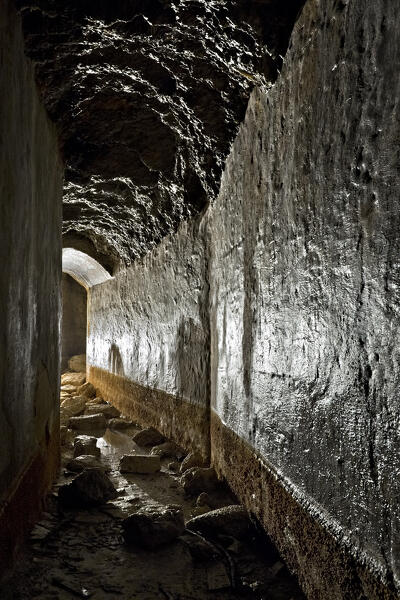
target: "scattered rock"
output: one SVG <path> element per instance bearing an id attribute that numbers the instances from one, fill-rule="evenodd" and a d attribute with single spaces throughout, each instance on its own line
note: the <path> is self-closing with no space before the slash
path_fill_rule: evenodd
<path id="1" fill-rule="evenodd" d="M 211 502 L 210 498 L 208 494 L 204 492 L 202 492 L 198 497 L 196 501 L 196 506 L 200 507 L 205 506 L 210 506 Z"/>
<path id="2" fill-rule="evenodd" d="M 39 524 L 37 524 L 32 530 L 30 534 L 30 537 L 32 541 L 40 541 L 45 539 L 49 535 L 50 531 L 49 529 Z"/>
<path id="3" fill-rule="evenodd" d="M 79 473 L 86 469 L 90 469 L 97 468 L 103 471 L 107 471 L 107 468 L 103 465 L 100 462 L 94 455 L 90 454 L 91 455 L 80 455 L 68 461 L 66 465 L 66 469 L 72 472 Z"/>
<path id="4" fill-rule="evenodd" d="M 211 591 L 215 591 L 231 587 L 231 582 L 225 566 L 222 562 L 214 563 L 207 568 L 207 577 L 208 589 Z"/>
<path id="5" fill-rule="evenodd" d="M 107 404 L 105 400 L 101 397 L 96 397 L 87 400 L 87 405 L 94 405 Z"/>
<path id="6" fill-rule="evenodd" d="M 125 429 L 132 426 L 133 425 L 132 421 L 122 418 L 111 418 L 108 422 L 108 427 L 111 429 Z"/>
<path id="7" fill-rule="evenodd" d="M 180 467 L 180 463 L 176 461 L 175 461 L 168 464 L 168 469 L 173 472 L 177 473 L 179 471 Z"/>
<path id="8" fill-rule="evenodd" d="M 126 455 L 122 456 L 120 462 L 119 469 L 121 473 L 134 473 L 149 474 L 154 473 L 160 471 L 161 466 L 160 457 L 158 456 L 144 455 L 135 454 L 131 455 Z"/>
<path id="9" fill-rule="evenodd" d="M 71 507 L 77 507 L 92 506 L 104 503 L 117 497 L 116 489 L 108 477 L 99 469 L 86 469 L 70 482 L 60 487 L 58 491 L 59 500 L 63 505 Z"/>
<path id="10" fill-rule="evenodd" d="M 214 545 L 210 543 L 206 540 L 201 538 L 201 536 L 195 535 L 189 532 L 183 534 L 180 538 L 187 546 L 193 558 L 199 561 L 211 561 L 220 556 L 220 553 Z"/>
<path id="11" fill-rule="evenodd" d="M 151 454 L 160 456 L 160 458 L 167 457 L 180 458 L 185 455 L 185 451 L 175 443 L 171 441 L 167 441 L 163 443 L 158 445 L 157 445 L 151 449 Z"/>
<path id="12" fill-rule="evenodd" d="M 182 486 L 186 492 L 192 495 L 198 494 L 204 491 L 212 491 L 218 486 L 218 478 L 214 469 L 212 468 L 205 468 L 193 467 L 185 471 L 181 478 L 181 482 Z"/>
<path id="13" fill-rule="evenodd" d="M 64 373 L 61 377 L 61 384 L 64 385 L 69 385 L 78 386 L 76 387 L 83 385 L 86 381 L 86 374 L 82 372 L 66 372 L 68 373 Z"/>
<path id="14" fill-rule="evenodd" d="M 65 427 L 67 427 L 69 423 L 69 419 L 71 418 L 71 413 L 68 411 L 60 407 L 60 426 Z"/>
<path id="15" fill-rule="evenodd" d="M 89 415 L 101 413 L 108 419 L 111 418 L 115 418 L 120 416 L 120 412 L 113 406 L 105 403 L 103 404 L 91 404 L 85 408 L 85 415 Z"/>
<path id="16" fill-rule="evenodd" d="M 72 417 L 69 420 L 69 426 L 71 429 L 80 430 L 106 429 L 107 425 L 107 422 L 103 414 L 98 413 L 91 415 L 87 415 Z"/>
<path id="17" fill-rule="evenodd" d="M 191 514 L 191 518 L 193 518 L 204 514 L 211 511 L 213 509 L 208 505 L 205 505 L 201 506 L 197 506 L 192 509 Z"/>
<path id="18" fill-rule="evenodd" d="M 70 358 L 68 362 L 68 366 L 71 371 L 80 372 L 86 372 L 86 356 L 87 355 L 84 354 L 80 355 L 75 355 Z"/>
<path id="19" fill-rule="evenodd" d="M 80 435 L 75 438 L 74 443 L 74 458 L 83 455 L 91 455 L 96 457 L 100 455 L 100 448 L 96 447 L 97 442 L 97 438 L 93 436 L 84 435 Z"/>
<path id="20" fill-rule="evenodd" d="M 82 414 L 85 409 L 86 403 L 86 398 L 83 396 L 75 396 L 66 399 L 61 402 L 61 407 L 67 411 L 71 416 L 76 416 Z"/>
<path id="21" fill-rule="evenodd" d="M 232 505 L 208 512 L 203 515 L 194 517 L 187 522 L 187 529 L 197 532 L 204 536 L 214 538 L 221 534 L 233 537 L 239 539 L 246 537 L 252 530 L 253 526 L 245 509 L 240 505 Z"/>
<path id="22" fill-rule="evenodd" d="M 88 398 L 94 398 L 96 395 L 96 391 L 93 385 L 89 382 L 86 383 L 77 388 L 77 393 Z"/>
<path id="23" fill-rule="evenodd" d="M 155 446 L 161 444 L 165 441 L 165 437 L 154 428 L 148 428 L 140 431 L 133 436 L 133 440 L 137 445 L 142 446 Z"/>
<path id="24" fill-rule="evenodd" d="M 180 507 L 170 506 L 172 507 L 150 507 L 141 509 L 124 520 L 122 524 L 124 538 L 126 542 L 136 544 L 150 550 L 171 542 L 179 536 L 183 534 L 185 527 L 183 513 Z"/>
<path id="25" fill-rule="evenodd" d="M 77 395 L 77 387 L 73 385 L 67 384 L 69 385 L 62 385 L 60 389 L 61 390 L 61 394 L 76 395 Z"/>
<path id="26" fill-rule="evenodd" d="M 204 467 L 205 462 L 203 458 L 200 454 L 196 453 L 189 453 L 184 459 L 181 464 L 180 468 L 180 472 L 182 473 L 186 471 L 188 469 L 194 467 Z"/>

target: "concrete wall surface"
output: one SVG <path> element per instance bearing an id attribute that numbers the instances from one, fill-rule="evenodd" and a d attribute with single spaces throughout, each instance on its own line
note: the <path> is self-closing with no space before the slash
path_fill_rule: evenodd
<path id="1" fill-rule="evenodd" d="M 68 369 L 68 361 L 71 356 L 85 354 L 86 350 L 87 324 L 87 294 L 86 289 L 71 277 L 63 272 L 62 279 L 62 343 L 61 370 Z"/>
<path id="2" fill-rule="evenodd" d="M 264 458 L 293 496 L 375 571 L 400 585 L 400 409 L 398 395 L 400 380 L 399 351 L 400 261 L 399 211 L 400 177 L 399 145 L 400 99 L 400 5 L 389 0 L 346 2 L 309 0 L 294 31 L 282 75 L 270 93 L 253 92 L 245 119 L 226 165 L 220 195 L 208 218 L 211 232 L 210 278 L 212 355 L 212 408 L 224 425 L 253 447 Z M 332 587 L 329 598 L 342 597 L 342 592 Z"/>
<path id="3" fill-rule="evenodd" d="M 16 541 L 23 524 L 37 508 L 37 501 L 52 476 L 44 458 L 58 429 L 59 341 L 60 313 L 62 165 L 59 156 L 54 128 L 50 124 L 38 98 L 31 65 L 24 56 L 22 33 L 12 2 L 7 0 L 0 3 L 0 182 L 0 252 L 2 267 L 0 271 L 0 425 L 0 524 L 2 535 L 0 541 L 0 571 L 2 566 L 3 553 L 10 554 L 13 549 L 8 546 L 12 535 L 4 541 L 2 536 L 14 525 L 19 530 L 12 533 Z M 10 508 L 8 502 L 34 462 L 38 470 L 34 488 L 21 506 L 19 516 L 6 513 Z M 58 451 L 54 450 L 55 464 L 58 464 Z"/>

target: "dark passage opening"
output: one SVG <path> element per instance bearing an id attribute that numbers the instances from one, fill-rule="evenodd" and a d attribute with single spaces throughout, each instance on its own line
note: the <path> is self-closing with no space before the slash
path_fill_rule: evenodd
<path id="1" fill-rule="evenodd" d="M 63 372 L 68 369 L 68 361 L 73 355 L 86 355 L 87 321 L 87 290 L 69 275 L 63 272 L 62 277 L 62 341 L 61 364 L 61 371 Z"/>

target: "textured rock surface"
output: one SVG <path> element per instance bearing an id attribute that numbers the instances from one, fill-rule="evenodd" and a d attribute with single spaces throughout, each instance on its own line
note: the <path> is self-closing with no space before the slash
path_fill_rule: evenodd
<path id="1" fill-rule="evenodd" d="M 79 473 L 87 469 L 99 469 L 104 471 L 107 470 L 106 466 L 101 463 L 95 455 L 91 454 L 85 455 L 83 454 L 71 459 L 71 460 L 66 463 L 66 469 L 75 473 Z"/>
<path id="2" fill-rule="evenodd" d="M 86 383 L 85 383 L 77 389 L 77 393 L 80 395 L 84 396 L 89 399 L 90 398 L 95 398 L 96 396 L 96 390 L 93 385 L 89 382 L 88 382 Z"/>
<path id="3" fill-rule="evenodd" d="M 0 252 L 2 266 L 0 274 L 0 520 L 7 495 L 15 490 L 14 485 L 31 462 L 41 452 L 44 462 L 48 461 L 49 441 L 57 423 L 59 378 L 58 353 L 59 338 L 60 290 L 62 165 L 59 156 L 55 129 L 49 122 L 37 95 L 32 68 L 24 55 L 20 24 L 8 0 L 0 2 L 0 87 L 2 91 L 0 97 Z M 32 517 L 41 499 L 37 497 L 50 483 L 46 464 L 42 464 L 40 472 L 33 475 L 39 486 L 32 492 L 28 507 L 21 503 L 19 520 L 14 530 L 8 533 L 10 537 L 4 541 L 3 521 L 0 522 L 0 570 L 13 553 L 11 544 L 18 541 L 24 526 L 24 520 Z"/>
<path id="4" fill-rule="evenodd" d="M 213 408 L 224 424 L 258 451 L 291 496 L 353 553 L 357 560 L 390 582 L 392 575 L 399 586 L 400 573 L 399 476 L 399 415 L 397 392 L 400 381 L 397 357 L 399 321 L 398 225 L 399 167 L 398 155 L 399 84 L 395 74 L 399 68 L 398 7 L 385 0 L 358 3 L 309 0 L 297 27 L 282 75 L 271 92 L 254 91 L 244 123 L 227 162 L 221 192 L 195 236 L 197 244 L 203 235 L 202 260 L 207 267 L 194 269 L 189 261 L 191 232 L 186 228 L 184 247 L 180 231 L 146 259 L 94 292 L 94 314 L 103 321 L 95 335 L 99 342 L 91 360 L 107 371 L 115 363 L 132 380 L 181 396 L 180 357 L 192 365 L 202 356 L 204 380 L 196 369 L 187 369 L 183 382 L 197 382 L 195 394 L 204 393 L 207 374 L 208 317 L 211 331 L 211 395 Z M 297 555 L 296 538 L 289 529 L 281 529 L 281 542 L 297 564 L 310 597 L 343 597 L 340 579 L 322 578 Z M 189 346 L 190 335 L 183 335 L 182 353 L 177 351 L 176 324 L 181 317 L 188 329 L 190 314 L 202 315 L 202 344 Z M 114 361 L 109 347 L 101 347 L 100 328 L 104 326 L 114 340 L 124 330 L 123 349 Z M 247 483 L 244 470 L 240 486 L 245 496 Z M 203 313 L 208 309 L 207 287 L 209 283 L 211 315 Z M 137 343 L 136 360 L 130 359 L 132 345 Z M 106 323 L 107 306 L 111 306 L 111 323 Z M 266 508 L 260 503 L 252 507 L 261 514 Z M 194 298 L 195 289 L 204 290 Z"/>
<path id="5" fill-rule="evenodd" d="M 170 543 L 183 533 L 185 528 L 183 513 L 181 509 L 177 507 L 150 507 L 146 509 L 141 509 L 128 517 L 122 522 L 123 534 L 126 542 L 139 545 L 151 550 L 155 549 L 160 546 Z"/>
<path id="6" fill-rule="evenodd" d="M 133 436 L 133 440 L 137 445 L 142 446 L 151 446 L 165 442 L 165 437 L 159 432 L 153 428 L 147 428 L 138 432 Z"/>
<path id="7" fill-rule="evenodd" d="M 83 435 L 78 435 L 74 440 L 74 458 L 83 455 L 92 455 L 96 457 L 100 455 L 100 448 L 97 447 L 97 438 L 93 436 Z"/>
<path id="8" fill-rule="evenodd" d="M 156 446 L 151 449 L 151 454 L 157 456 L 161 458 L 167 457 L 176 458 L 181 458 L 185 455 L 185 451 L 178 445 L 175 442 L 167 441 L 163 443 Z"/>
<path id="9" fill-rule="evenodd" d="M 105 416 L 101 413 L 96 414 L 79 416 L 69 418 L 69 427 L 72 429 L 82 430 L 99 429 L 106 429 L 107 423 Z"/>
<path id="10" fill-rule="evenodd" d="M 181 484 L 187 494 L 195 495 L 203 492 L 214 491 L 218 483 L 218 478 L 213 468 L 193 467 L 185 471 L 181 478 Z"/>
<path id="11" fill-rule="evenodd" d="M 74 508 L 81 508 L 99 505 L 117 497 L 117 493 L 115 488 L 110 480 L 101 469 L 87 469 L 78 475 L 70 482 L 60 487 L 58 493 L 59 500 L 63 505 Z"/>
<path id="12" fill-rule="evenodd" d="M 66 372 L 68 373 L 64 373 L 61 377 L 61 383 L 63 386 L 67 385 L 80 386 L 84 384 L 86 380 L 86 375 L 85 373 L 73 372 Z"/>
<path id="13" fill-rule="evenodd" d="M 57 122 L 67 163 L 64 202 L 64 223 L 65 243 L 91 254 L 95 253 L 103 264 L 113 270 L 121 260 L 126 263 L 143 254 L 181 221 L 204 207 L 207 201 L 217 193 L 223 163 L 244 113 L 253 83 L 274 80 L 287 44 L 291 27 L 303 0 L 282 3 L 277 0 L 230 0 L 216 1 L 188 0 L 100 2 L 96 0 L 56 0 L 18 0 L 22 15 L 28 53 L 37 63 L 37 77 L 44 102 L 52 118 Z"/>
<path id="14" fill-rule="evenodd" d="M 182 473 L 186 470 L 193 467 L 203 467 L 204 465 L 204 460 L 201 455 L 195 452 L 191 452 L 185 457 L 180 466 L 180 472 Z"/>
<path id="15" fill-rule="evenodd" d="M 211 261 L 212 402 L 223 423 L 256 448 L 289 486 L 292 493 L 341 540 L 347 541 L 357 557 L 363 551 L 370 566 L 400 583 L 400 460 L 398 391 L 400 382 L 399 349 L 400 251 L 398 198 L 400 193 L 399 132 L 400 60 L 399 4 L 386 1 L 335 2 L 311 0 L 306 6 L 294 34 L 281 78 L 268 95 L 256 91 L 251 99 L 246 120 L 235 143 L 224 174 L 221 194 L 210 215 Z M 343 597 L 335 582 L 326 592 L 333 598 Z M 285 543 L 296 552 L 288 537 Z"/>
<path id="16" fill-rule="evenodd" d="M 82 414 L 85 408 L 86 404 L 86 398 L 83 396 L 73 396 L 61 401 L 61 408 L 68 412 L 72 416 L 76 416 Z"/>
<path id="17" fill-rule="evenodd" d="M 108 427 L 111 429 L 122 430 L 130 427 L 134 424 L 130 420 L 123 418 L 111 418 L 108 422 Z"/>
<path id="18" fill-rule="evenodd" d="M 85 415 L 97 414 L 100 413 L 104 415 L 106 419 L 114 418 L 118 418 L 120 416 L 120 412 L 114 407 L 110 405 L 106 404 L 90 404 L 85 410 Z"/>
<path id="19" fill-rule="evenodd" d="M 200 533 L 207 537 L 216 537 L 219 535 L 227 535 L 239 539 L 248 536 L 253 530 L 253 526 L 245 509 L 239 505 L 232 505 L 211 511 L 206 514 L 195 517 L 186 522 L 187 529 Z"/>
<path id="20" fill-rule="evenodd" d="M 134 454 L 130 455 L 126 455 L 122 456 L 120 462 L 119 469 L 121 473 L 135 473 L 150 474 L 155 473 L 161 469 L 161 462 L 159 456 L 153 456 L 145 455 Z"/>
<path id="21" fill-rule="evenodd" d="M 117 274 L 115 278 L 91 289 L 88 317 L 91 325 L 87 344 L 88 364 L 152 388 L 161 390 L 195 404 L 205 406 L 208 401 L 208 352 L 209 340 L 207 307 L 208 291 L 206 282 L 205 231 L 195 224 L 182 224 L 176 236 L 167 237 L 157 249 L 125 271 Z"/>

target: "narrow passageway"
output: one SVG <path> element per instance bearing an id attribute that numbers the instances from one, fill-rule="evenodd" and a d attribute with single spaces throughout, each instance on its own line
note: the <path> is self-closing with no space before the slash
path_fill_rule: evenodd
<path id="1" fill-rule="evenodd" d="M 0 600 L 68 600 L 74 598 L 145 600 L 301 600 L 391 600 L 400 599 L 400 209 L 400 1 L 379 0 L 0 0 L 0 425 Z"/>
<path id="2" fill-rule="evenodd" d="M 74 598 L 144 600 L 186 600 L 237 599 L 300 600 L 304 598 L 294 578 L 288 572 L 273 544 L 247 516 L 226 484 L 216 480 L 210 469 L 189 466 L 197 460 L 153 429 L 142 429 L 96 395 L 91 383 L 84 385 L 84 373 L 67 373 L 62 376 L 61 402 L 62 467 L 60 476 L 48 498 L 45 512 L 31 533 L 29 543 L 19 561 L 14 575 L 2 592 L 1 600 L 65 600 Z M 71 491 L 73 479 L 78 480 L 84 476 L 79 488 Z M 138 522 L 126 526 L 128 515 L 136 515 Z"/>

